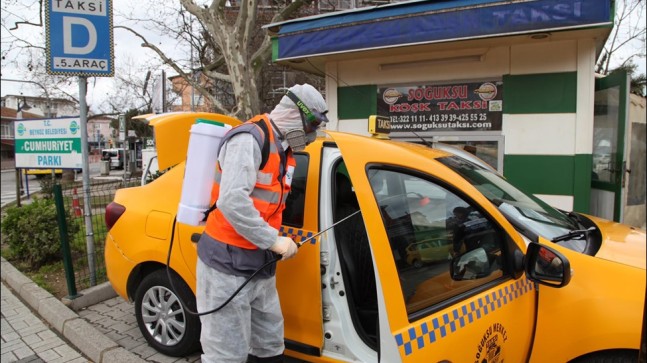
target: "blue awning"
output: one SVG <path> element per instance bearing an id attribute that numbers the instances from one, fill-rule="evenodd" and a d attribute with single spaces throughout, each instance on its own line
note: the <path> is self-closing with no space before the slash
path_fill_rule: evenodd
<path id="1" fill-rule="evenodd" d="M 266 25 L 269 30 L 279 29 L 274 36 L 273 60 L 277 61 L 356 51 L 471 39 L 539 32 L 567 30 L 600 27 L 612 27 L 612 0 L 538 0 L 516 1 L 484 0 L 462 0 L 458 1 L 416 1 L 350 10 Z"/>

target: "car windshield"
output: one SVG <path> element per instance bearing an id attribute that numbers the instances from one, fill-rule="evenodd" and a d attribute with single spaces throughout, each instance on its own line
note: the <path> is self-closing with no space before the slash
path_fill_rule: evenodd
<path id="1" fill-rule="evenodd" d="M 523 225 L 523 229 L 550 240 L 574 230 L 581 229 L 576 220 L 550 206 L 536 197 L 524 193 L 512 185 L 496 173 L 456 156 L 449 156 L 436 159 L 441 163 L 458 173 L 473 185 L 503 213 L 516 228 Z M 582 242 L 578 236 L 570 240 L 559 243 L 569 248 L 580 251 L 583 249 Z M 531 238 L 529 234 L 525 236 Z"/>

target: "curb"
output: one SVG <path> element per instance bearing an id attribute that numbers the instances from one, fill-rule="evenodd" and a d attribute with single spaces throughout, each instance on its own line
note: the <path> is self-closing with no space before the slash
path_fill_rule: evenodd
<path id="1" fill-rule="evenodd" d="M 86 307 L 99 303 L 117 296 L 117 294 L 111 286 L 110 282 L 106 282 L 84 290 L 80 292 L 78 297 L 71 299 L 67 297 L 62 298 L 61 301 L 67 307 L 74 311 L 78 311 Z"/>
<path id="2" fill-rule="evenodd" d="M 146 361 L 122 347 L 104 335 L 82 318 L 75 312 L 48 292 L 37 285 L 13 266 L 4 258 L 0 258 L 1 262 L 0 274 L 2 281 L 6 283 L 44 320 L 63 336 L 77 349 L 94 362 L 99 363 L 140 363 Z M 82 295 L 87 297 L 78 303 L 69 303 L 78 309 L 98 302 L 101 297 L 111 295 L 108 291 L 109 284 L 103 284 L 91 289 L 84 290 Z"/>

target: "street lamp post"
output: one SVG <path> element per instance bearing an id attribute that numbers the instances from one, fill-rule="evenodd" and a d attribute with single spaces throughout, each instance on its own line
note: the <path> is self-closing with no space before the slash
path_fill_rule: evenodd
<path id="1" fill-rule="evenodd" d="M 22 105 L 18 98 L 16 113 L 16 119 L 23 119 L 23 110 L 26 111 L 30 110 L 32 108 L 27 103 L 25 97 L 22 98 Z M 21 205 L 20 200 L 23 193 L 20 189 L 21 189 L 21 185 L 22 181 L 20 174 L 20 169 L 16 167 L 16 174 L 17 206 L 20 207 Z M 30 198 L 29 191 L 28 176 L 26 172 L 24 175 L 25 183 L 25 189 L 28 200 Z"/>

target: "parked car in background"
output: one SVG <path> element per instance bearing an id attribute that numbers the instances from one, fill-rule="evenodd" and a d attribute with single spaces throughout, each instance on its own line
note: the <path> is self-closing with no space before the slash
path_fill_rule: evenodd
<path id="1" fill-rule="evenodd" d="M 109 149 L 103 149 L 101 152 L 101 161 L 110 161 L 110 170 L 115 169 L 124 169 L 125 152 L 125 148 L 111 148 Z"/>
<path id="2" fill-rule="evenodd" d="M 433 239 L 411 244 L 407 248 L 407 263 L 417 268 L 422 267 L 424 263 L 431 263 L 450 260 L 451 256 L 452 243 L 451 239 Z"/>
<path id="3" fill-rule="evenodd" d="M 34 175 L 39 179 L 47 177 L 51 177 L 53 171 L 58 178 L 62 175 L 63 170 L 61 169 L 53 169 L 55 170 L 49 169 L 24 169 L 24 173 L 27 175 Z"/>
<path id="4" fill-rule="evenodd" d="M 522 192 L 492 169 L 450 151 L 407 142 L 325 130 L 326 136 L 318 138 L 302 151 L 294 153 L 297 162 L 279 233 L 303 244 L 294 258 L 276 264 L 276 282 L 284 318 L 286 354 L 308 362 L 426 363 L 431 362 L 637 362 L 645 304 L 646 231 L 580 213 L 557 210 L 536 197 Z M 180 357 L 199 349 L 200 320 L 187 309 L 195 310 L 197 242 L 204 227 L 176 222 L 185 174 L 185 163 L 190 128 L 199 118 L 235 125 L 241 122 L 223 115 L 200 113 L 175 113 L 149 122 L 154 127 L 159 168 L 167 171 L 145 185 L 119 189 L 106 209 L 105 261 L 108 280 L 119 295 L 134 303 L 138 325 L 149 344 L 164 354 Z M 422 267 L 407 262 L 407 247 L 441 239 L 444 247 L 460 231 L 464 246 L 450 257 Z M 459 229 L 451 218 L 457 207 L 470 212 Z"/>
<path id="5" fill-rule="evenodd" d="M 51 177 L 53 172 L 56 177 L 61 177 L 64 169 L 23 169 L 23 173 L 27 175 L 34 175 L 37 179 L 41 179 L 49 177 Z M 77 173 L 81 173 L 82 169 L 78 168 L 80 169 L 72 169 Z"/>

